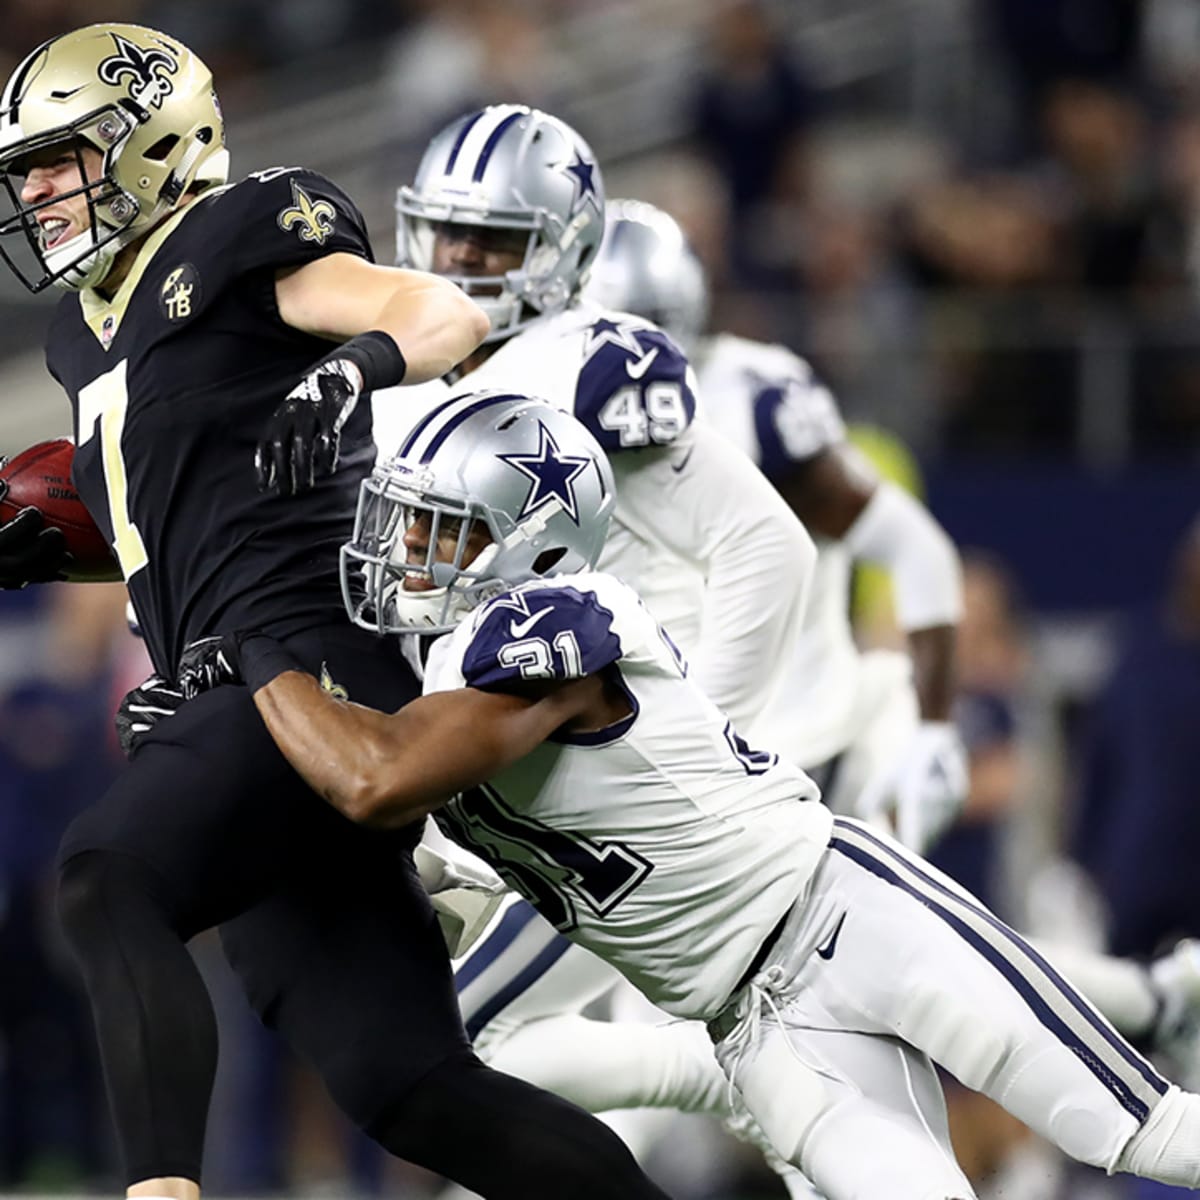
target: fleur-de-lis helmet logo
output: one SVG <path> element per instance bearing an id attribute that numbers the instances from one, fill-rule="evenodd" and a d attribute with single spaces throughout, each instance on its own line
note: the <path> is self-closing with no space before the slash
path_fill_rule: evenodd
<path id="1" fill-rule="evenodd" d="M 178 71 L 178 62 L 170 53 L 158 48 L 144 48 L 114 32 L 112 36 L 118 52 L 99 63 L 98 74 L 101 81 L 117 87 L 128 76 L 128 91 L 131 98 L 144 107 L 161 108 L 164 99 L 173 92 L 173 84 L 170 77 Z"/>
<path id="2" fill-rule="evenodd" d="M 322 245 L 333 230 L 337 212 L 331 203 L 323 199 L 313 200 L 301 186 L 293 179 L 290 184 L 294 205 L 279 212 L 278 225 L 285 233 L 295 227 L 300 240 Z"/>

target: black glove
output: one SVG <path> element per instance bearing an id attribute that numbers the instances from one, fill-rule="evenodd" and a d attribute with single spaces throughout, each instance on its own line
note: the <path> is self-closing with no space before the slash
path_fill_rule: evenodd
<path id="1" fill-rule="evenodd" d="M 284 647 L 268 635 L 256 630 L 249 630 L 199 639 L 185 647 L 180 659 L 178 674 L 181 691 L 187 699 L 225 684 L 244 685 L 253 693 L 270 683 L 277 675 L 287 671 L 299 671 L 304 669 Z"/>
<path id="2" fill-rule="evenodd" d="M 16 516 L 0 526 L 0 589 L 20 589 L 31 583 L 46 582 L 65 579 L 64 571 L 71 559 L 66 547 L 65 537 L 59 529 L 45 527 L 42 513 L 35 507 L 25 507 Z M 0 479 L 0 502 L 8 492 L 7 482 Z"/>
<path id="3" fill-rule="evenodd" d="M 237 685 L 242 683 L 238 634 L 227 634 L 201 638 L 187 645 L 181 654 L 178 670 L 179 687 L 185 699 L 191 699 L 214 688 L 227 684 Z"/>
<path id="4" fill-rule="evenodd" d="M 171 716 L 184 701 L 184 695 L 177 686 L 157 675 L 152 675 L 131 691 L 123 698 L 114 719 L 119 744 L 126 757 L 131 757 L 146 735 L 163 719 Z"/>
<path id="5" fill-rule="evenodd" d="M 270 418 L 256 449 L 256 470 L 260 490 L 289 495 L 310 489 L 318 477 L 333 474 L 338 459 L 341 429 L 353 411 L 362 390 L 362 373 L 349 359 L 332 357 L 315 366 L 289 393 Z"/>

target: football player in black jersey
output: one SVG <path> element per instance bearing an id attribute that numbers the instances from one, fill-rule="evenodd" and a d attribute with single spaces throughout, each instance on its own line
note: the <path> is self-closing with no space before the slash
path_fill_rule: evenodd
<path id="1" fill-rule="evenodd" d="M 350 535 L 358 486 L 374 460 L 368 394 L 376 388 L 438 377 L 475 348 L 488 328 L 485 315 L 452 282 L 374 264 L 360 213 L 331 182 L 305 169 L 267 169 L 230 185 L 221 117 L 207 67 L 173 38 L 139 26 L 103 23 L 47 41 L 17 66 L 0 100 L 0 176 L 12 210 L 0 219 L 0 254 L 31 291 L 54 284 L 66 289 L 48 334 L 47 365 L 74 405 L 75 484 L 114 547 L 156 670 L 168 678 L 183 647 L 198 638 L 249 627 L 268 631 L 340 694 L 391 711 L 420 691 L 394 647 L 345 621 L 337 581 L 337 550 Z M 67 830 L 60 853 L 60 913 L 91 998 L 130 1195 L 196 1200 L 202 1143 L 217 1049 L 212 1006 L 185 947 L 188 939 L 214 924 L 257 1012 L 316 1067 L 342 1109 L 388 1149 L 494 1198 L 661 1196 L 613 1135 L 581 1111 L 479 1064 L 460 1026 L 445 948 L 411 860 L 417 828 L 385 836 L 351 825 L 308 790 L 280 756 L 243 690 L 221 689 L 184 704 L 174 720 L 147 734 L 118 783 Z M 53 578 L 66 566 L 61 546 L 29 509 L 0 529 L 0 587 Z"/>

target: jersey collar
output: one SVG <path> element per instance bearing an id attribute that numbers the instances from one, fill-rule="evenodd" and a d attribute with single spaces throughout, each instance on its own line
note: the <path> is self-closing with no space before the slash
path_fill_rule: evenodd
<path id="1" fill-rule="evenodd" d="M 110 301 L 94 289 L 86 289 L 78 294 L 84 320 L 106 352 L 113 342 L 132 295 L 157 251 L 163 243 L 195 206 L 195 201 L 171 214 L 148 235 L 137 254 L 133 266 Z"/>

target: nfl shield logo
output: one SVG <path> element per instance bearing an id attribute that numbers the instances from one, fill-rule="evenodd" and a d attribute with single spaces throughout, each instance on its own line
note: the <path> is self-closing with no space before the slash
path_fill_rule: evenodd
<path id="1" fill-rule="evenodd" d="M 115 334 L 116 321 L 114 315 L 110 314 L 105 316 L 101 329 L 101 341 L 102 345 L 106 350 L 109 347 Z"/>

